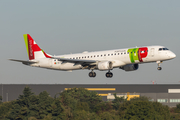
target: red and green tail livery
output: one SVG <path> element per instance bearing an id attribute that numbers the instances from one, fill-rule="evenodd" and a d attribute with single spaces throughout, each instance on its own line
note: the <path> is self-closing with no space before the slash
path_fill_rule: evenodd
<path id="1" fill-rule="evenodd" d="M 48 57 L 46 58 L 51 58 L 51 56 L 47 55 L 36 43 L 33 39 L 29 34 L 24 34 L 23 37 L 24 35 L 25 44 L 26 46 L 29 59 L 30 60 L 36 59 L 39 58 L 43 58 Z"/>

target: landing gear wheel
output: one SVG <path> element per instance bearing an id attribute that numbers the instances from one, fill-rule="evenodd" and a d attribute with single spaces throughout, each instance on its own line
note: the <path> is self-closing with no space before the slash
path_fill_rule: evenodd
<path id="1" fill-rule="evenodd" d="M 89 77 L 96 77 L 96 73 L 92 71 L 93 72 L 89 72 Z"/>
<path id="2" fill-rule="evenodd" d="M 112 78 L 113 77 L 113 73 L 109 72 L 107 72 L 106 75 L 107 78 Z"/>
<path id="3" fill-rule="evenodd" d="M 96 73 L 94 71 L 93 73 L 93 77 L 96 77 Z"/>
<path id="4" fill-rule="evenodd" d="M 161 65 L 162 61 L 157 61 L 158 67 L 157 69 L 160 70 L 162 70 L 162 67 L 160 67 L 160 63 Z"/>
<path id="5" fill-rule="evenodd" d="M 162 67 L 159 67 L 156 69 L 161 70 L 162 70 Z"/>

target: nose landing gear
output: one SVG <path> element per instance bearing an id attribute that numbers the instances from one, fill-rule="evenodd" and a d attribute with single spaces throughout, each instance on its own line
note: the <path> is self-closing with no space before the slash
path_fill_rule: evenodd
<path id="1" fill-rule="evenodd" d="M 160 67 L 160 63 L 161 65 L 162 61 L 157 61 L 158 67 L 157 69 L 160 70 L 162 70 L 162 67 Z"/>

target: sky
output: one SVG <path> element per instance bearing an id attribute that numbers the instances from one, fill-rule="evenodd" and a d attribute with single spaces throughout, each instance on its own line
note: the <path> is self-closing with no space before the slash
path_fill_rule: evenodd
<path id="1" fill-rule="evenodd" d="M 72 1 L 62 0 L 55 0 L 51 1 L 47 0 L 33 0 L 29 1 L 17 0 L 0 0 L 0 55 L 0 83 L 5 84 L 152 84 L 152 81 L 156 81 L 155 84 L 180 84 L 180 74 L 179 70 L 180 66 L 180 52 L 179 48 L 180 42 L 180 0 L 175 0 L 171 1 L 167 0 L 131 0 L 127 1 L 113 0 L 93 0 L 89 1 L 79 0 Z M 96 78 L 89 78 L 88 74 L 90 70 L 77 70 L 72 72 L 58 71 L 32 67 L 27 66 L 17 62 L 10 61 L 7 59 L 13 59 L 28 60 L 27 53 L 23 37 L 23 34 L 30 34 L 32 37 L 45 52 L 52 55 L 58 55 L 74 53 L 80 53 L 86 51 L 96 51 L 116 49 L 140 46 L 161 45 L 165 46 L 175 53 L 177 57 L 172 60 L 166 61 L 161 64 L 162 70 L 158 72 L 156 63 L 140 64 L 138 71 L 126 72 L 117 68 L 112 70 L 114 76 L 111 79 L 104 76 L 107 71 L 96 71 Z"/>

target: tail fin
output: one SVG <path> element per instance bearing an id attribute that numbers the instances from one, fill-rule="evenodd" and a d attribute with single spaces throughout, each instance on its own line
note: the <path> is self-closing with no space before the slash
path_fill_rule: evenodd
<path id="1" fill-rule="evenodd" d="M 45 53 L 36 43 L 29 34 L 24 34 L 23 37 L 24 35 L 25 44 L 27 49 L 28 57 L 29 55 L 29 60 L 31 60 L 41 58 L 51 58 L 51 56 Z"/>

